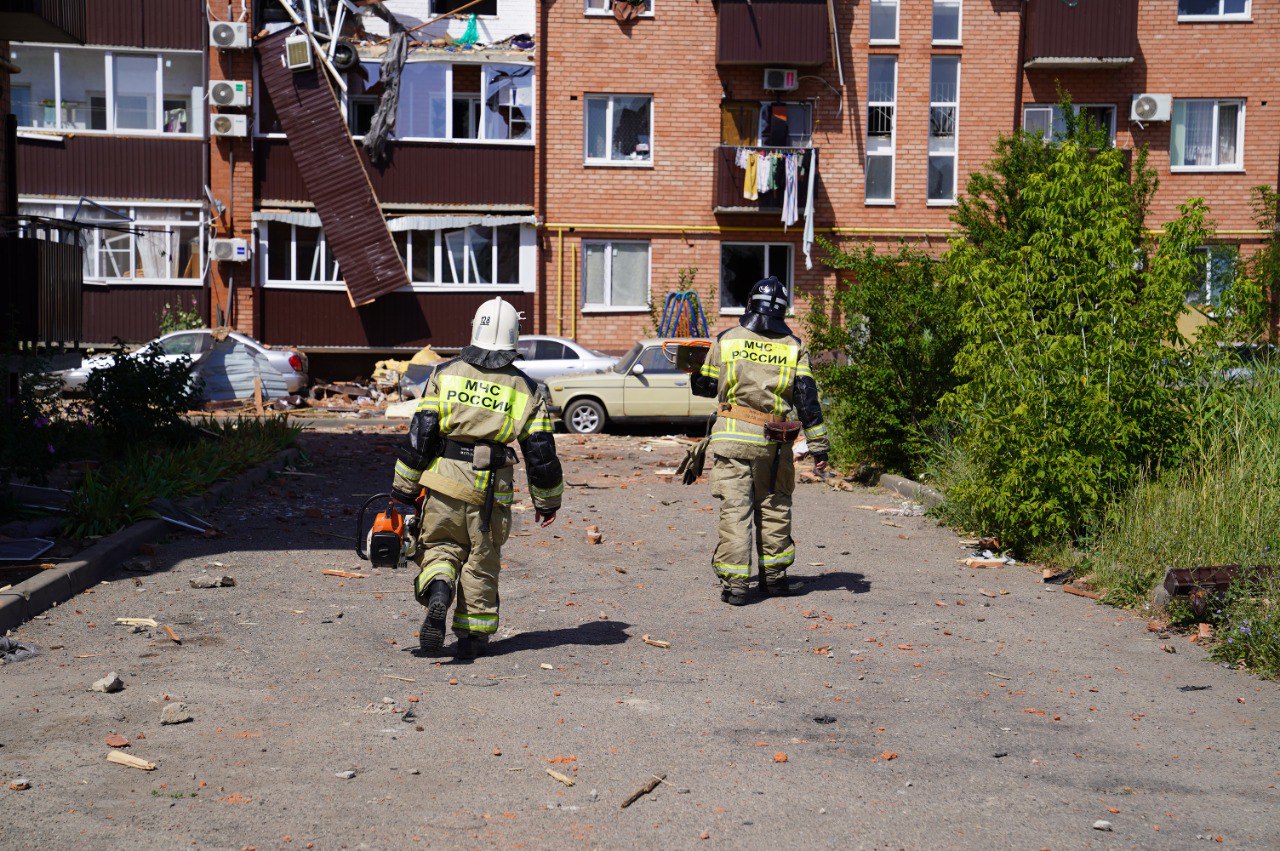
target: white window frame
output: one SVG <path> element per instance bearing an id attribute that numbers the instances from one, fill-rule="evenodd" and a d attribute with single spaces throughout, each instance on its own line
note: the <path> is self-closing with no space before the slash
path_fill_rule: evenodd
<path id="1" fill-rule="evenodd" d="M 580 270 L 581 290 L 580 308 L 583 314 L 598 313 L 647 313 L 651 310 L 653 269 L 652 242 L 647 240 L 609 239 L 583 239 L 581 246 Z M 587 250 L 588 246 L 604 246 L 611 260 L 613 246 L 625 244 L 644 245 L 647 251 L 647 273 L 645 305 L 614 305 L 610 303 L 590 303 L 586 302 Z M 607 300 L 612 301 L 612 263 L 606 263 L 604 288 Z"/>
<path id="2" fill-rule="evenodd" d="M 1226 244 L 1209 244 L 1200 246 L 1194 249 L 1195 253 L 1205 255 L 1204 274 L 1200 289 L 1201 295 L 1207 294 L 1211 297 L 1204 301 L 1192 301 L 1189 291 L 1183 303 L 1194 309 L 1201 309 L 1211 317 L 1216 317 L 1220 306 L 1212 303 L 1212 291 L 1213 261 L 1215 252 L 1221 252 L 1224 248 L 1231 249 L 1231 278 L 1222 289 L 1219 295 L 1225 294 L 1230 287 L 1235 283 L 1240 271 L 1240 263 L 1239 246 Z"/>
<path id="3" fill-rule="evenodd" d="M 926 144 L 926 200 L 927 206 L 943 207 L 956 205 L 958 194 L 959 166 L 958 162 L 961 72 L 962 63 L 959 56 L 943 54 L 931 56 L 929 133 Z M 944 199 L 928 199 L 928 160 L 945 157 L 945 153 L 935 154 L 928 149 L 932 138 L 932 110 L 936 107 L 949 107 L 953 109 L 953 131 L 951 137 L 952 183 L 950 198 Z M 934 101 L 932 70 L 933 60 L 954 60 L 956 68 L 956 85 L 954 101 Z"/>
<path id="4" fill-rule="evenodd" d="M 656 149 L 656 96 L 650 93 L 604 92 L 584 93 L 582 100 L 583 130 L 583 166 L 602 168 L 654 168 Z M 642 160 L 616 160 L 609 158 L 593 158 L 588 155 L 589 135 L 588 129 L 589 113 L 588 105 L 592 99 L 607 99 L 608 105 L 607 118 L 606 150 L 613 152 L 614 115 L 615 102 L 620 98 L 648 98 L 650 106 L 650 147 L 648 159 Z"/>
<path id="5" fill-rule="evenodd" d="M 1232 13 L 1228 14 L 1223 12 L 1224 0 L 1217 0 L 1219 10 L 1218 14 L 1177 14 L 1178 23 L 1217 22 L 1252 22 L 1252 0 L 1246 0 L 1246 7 L 1244 13 Z"/>
<path id="6" fill-rule="evenodd" d="M 954 39 L 940 39 L 933 37 L 932 28 L 932 16 L 931 19 L 931 42 L 933 46 L 961 46 L 963 39 L 963 29 L 964 7 L 963 0 L 933 0 L 933 6 L 944 5 L 953 5 L 957 7 L 957 37 Z"/>
<path id="7" fill-rule="evenodd" d="M 1173 148 L 1172 139 L 1176 126 L 1171 114 L 1170 125 L 1170 169 L 1172 173 L 1244 172 L 1245 142 L 1245 125 L 1246 102 L 1244 98 L 1178 98 L 1174 100 L 1173 111 L 1175 115 L 1178 103 L 1210 103 L 1214 104 L 1213 115 L 1213 148 L 1215 165 L 1174 165 L 1172 161 Z M 1237 105 L 1237 162 L 1226 165 L 1216 163 L 1218 153 L 1218 138 L 1220 106 L 1224 104 Z"/>
<path id="8" fill-rule="evenodd" d="M 719 314 L 723 316 L 740 316 L 744 314 L 745 308 L 724 307 L 723 302 L 724 287 L 723 274 L 723 251 L 726 247 L 733 248 L 749 247 L 762 249 L 764 254 L 763 274 L 762 279 L 775 275 L 770 265 L 769 249 L 781 247 L 787 249 L 787 262 L 788 268 L 787 281 L 790 282 L 787 288 L 789 297 L 788 310 L 789 315 L 793 315 L 795 284 L 795 246 L 791 243 L 777 242 L 724 241 L 720 243 L 721 253 L 720 270 L 721 274 L 718 283 L 717 299 L 719 308 Z"/>
<path id="9" fill-rule="evenodd" d="M 896 202 L 896 140 L 899 123 L 899 112 L 897 106 L 898 75 L 900 60 L 896 54 L 872 54 L 868 59 L 868 63 L 880 58 L 888 58 L 893 60 L 894 75 L 893 84 L 893 101 L 874 101 L 870 99 L 870 91 L 866 103 L 867 115 L 864 135 L 866 164 L 864 170 L 864 206 L 893 206 Z M 890 151 L 887 155 L 882 153 L 870 154 L 870 108 L 888 106 L 893 108 L 892 127 L 890 138 Z M 892 162 L 889 198 L 872 199 L 866 196 L 867 178 L 872 156 L 883 158 L 888 157 Z"/>
<path id="10" fill-rule="evenodd" d="M 202 84 L 198 95 L 193 92 L 188 125 L 194 129 L 184 132 L 164 132 L 164 61 L 166 57 L 192 56 L 204 59 L 201 51 L 185 50 L 155 50 L 124 48 L 114 49 L 101 47 L 31 42 L 21 42 L 19 48 L 32 48 L 52 51 L 53 57 L 56 127 L 19 127 L 19 129 L 54 134 L 136 136 L 174 138 L 206 138 L 208 77 L 207 66 L 202 65 Z M 104 103 L 106 130 L 62 126 L 62 54 L 67 51 L 81 51 L 102 54 L 104 74 Z M 155 58 L 157 70 L 155 79 L 156 119 L 152 128 L 117 128 L 114 73 L 115 56 L 149 56 Z M 13 88 L 27 87 L 24 82 Z"/>
<path id="11" fill-rule="evenodd" d="M 204 287 L 209 265 L 206 253 L 209 220 L 202 204 L 195 202 L 146 203 L 94 199 L 97 203 L 131 217 L 133 221 L 121 222 L 120 229 L 177 229 L 181 231 L 193 231 L 196 238 L 196 257 L 201 274 L 194 278 L 175 277 L 151 278 L 135 276 L 111 277 L 100 274 L 101 247 L 105 234 L 111 234 L 108 239 L 128 237 L 131 270 L 136 269 L 137 255 L 136 236 L 132 234 L 94 228 L 84 230 L 84 250 L 89 268 L 84 277 L 84 284 L 92 286 L 129 285 L 134 286 L 165 286 Z M 79 200 L 58 199 L 38 196 L 20 196 L 18 206 L 35 205 L 53 208 L 53 218 L 71 219 L 80 204 Z M 198 218 L 188 221 L 151 219 L 146 212 L 156 209 L 167 210 L 189 210 L 199 212 Z"/>
<path id="12" fill-rule="evenodd" d="M 591 7 L 590 0 L 584 0 L 584 16 L 589 17 L 613 17 L 612 8 L 612 0 L 603 0 L 604 7 L 597 9 Z M 647 0 L 647 11 L 641 12 L 638 17 L 645 18 L 652 18 L 655 16 L 654 9 L 654 0 Z"/>
<path id="13" fill-rule="evenodd" d="M 1064 123 L 1060 107 L 1056 104 L 1028 104 L 1023 107 L 1020 127 L 1025 130 L 1027 122 L 1027 114 L 1031 111 L 1048 111 L 1050 115 L 1050 136 L 1045 137 L 1046 142 L 1056 141 L 1056 128 Z M 1119 112 L 1118 104 L 1111 103 L 1080 103 L 1073 105 L 1073 113 L 1078 116 L 1085 108 L 1107 108 L 1111 110 L 1111 124 L 1103 129 L 1107 131 L 1109 143 L 1116 145 L 1117 119 Z"/>
<path id="14" fill-rule="evenodd" d="M 902 6 L 902 0 L 868 0 L 868 44 L 875 46 L 897 46 L 900 42 Z M 895 24 L 894 35 L 892 39 L 879 39 L 871 38 L 870 33 L 871 9 L 872 5 L 891 6 L 895 9 Z"/>
<path id="15" fill-rule="evenodd" d="M 816 100 L 803 100 L 801 101 L 760 101 L 760 107 L 755 138 L 758 140 L 762 139 L 762 132 L 764 128 L 766 110 L 775 103 L 782 103 L 788 106 L 805 107 L 808 111 L 808 144 L 796 146 L 784 146 L 784 149 L 812 149 L 815 124 Z M 752 147 L 765 148 L 769 147 L 761 144 Z"/>
<path id="16" fill-rule="evenodd" d="M 405 252 L 401 259 L 411 279 L 410 288 L 400 288 L 399 292 L 532 293 L 536 291 L 536 229 L 532 224 L 508 225 L 519 228 L 518 259 L 519 281 L 515 283 L 443 283 L 444 264 L 450 262 L 441 230 L 423 231 L 405 231 Z M 327 291 L 345 291 L 345 283 L 335 261 L 335 270 L 330 279 L 318 281 L 298 278 L 296 245 L 298 228 L 306 225 L 290 225 L 290 279 L 276 279 L 269 276 L 270 241 L 268 223 L 260 220 L 257 224 L 259 279 L 264 287 L 272 289 Z M 433 270 L 433 281 L 412 280 L 415 251 L 427 250 L 431 255 L 430 265 Z M 431 248 L 416 246 L 415 234 L 432 233 Z M 492 267 L 496 273 L 498 241 L 494 238 L 491 259 Z M 321 227 L 317 248 L 327 251 L 327 241 Z"/>

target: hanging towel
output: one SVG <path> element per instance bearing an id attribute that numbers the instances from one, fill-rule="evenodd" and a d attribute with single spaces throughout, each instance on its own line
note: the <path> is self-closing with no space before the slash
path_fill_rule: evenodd
<path id="1" fill-rule="evenodd" d="M 744 183 L 744 198 L 753 201 L 758 200 L 758 193 L 757 189 L 759 157 L 754 152 L 748 154 Z"/>
<path id="2" fill-rule="evenodd" d="M 815 180 L 818 168 L 818 157 L 816 149 L 810 152 L 810 157 L 808 179 L 808 194 L 805 213 L 805 225 L 803 239 L 803 250 L 806 261 L 806 269 L 813 269 L 813 264 L 811 254 L 814 236 Z"/>
<path id="3" fill-rule="evenodd" d="M 796 223 L 799 219 L 798 206 L 798 194 L 800 155 L 796 154 L 787 154 L 785 165 L 785 185 L 782 216 L 784 228 L 788 228 Z"/>
<path id="4" fill-rule="evenodd" d="M 757 169 L 757 195 L 767 193 L 770 189 L 773 164 L 772 155 L 766 154 L 759 155 L 760 163 Z"/>
<path id="5" fill-rule="evenodd" d="M 749 155 L 749 150 L 740 146 L 736 151 L 735 162 L 738 168 L 746 169 Z"/>

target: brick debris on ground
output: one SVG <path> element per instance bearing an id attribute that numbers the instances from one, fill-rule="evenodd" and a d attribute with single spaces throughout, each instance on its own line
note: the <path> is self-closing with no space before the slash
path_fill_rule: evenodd
<path id="1" fill-rule="evenodd" d="M 120 574 L 15 632 L 44 652 L 0 672 L 0 848 L 28 847 L 35 840 L 102 847 L 388 847 L 497 844 L 775 847 L 785 842 L 921 848 L 947 846 L 1081 847 L 1108 840 L 1181 848 L 1202 840 L 1244 847 L 1279 846 L 1280 695 L 1274 685 L 1207 663 L 1199 646 L 1181 640 L 1171 655 L 1139 619 L 1043 585 L 1030 568 L 966 569 L 955 535 L 928 518 L 888 515 L 856 507 L 900 504 L 882 492 L 801 485 L 797 495 L 798 573 L 811 578 L 805 596 L 732 609 L 721 604 L 709 567 L 716 507 L 705 484 L 686 489 L 668 475 L 682 452 L 675 441 L 639 437 L 559 438 L 571 487 L 557 525 L 541 531 L 523 511 L 504 555 L 503 620 L 494 655 L 469 665 L 415 656 L 421 610 L 412 600 L 408 573 L 370 569 L 351 553 L 352 509 L 389 483 L 394 433 L 366 426 L 305 435 L 313 475 L 282 476 L 250 499 L 224 506 L 214 519 L 228 534 L 217 540 L 177 538 L 160 547 L 156 574 Z M 234 587 L 193 588 L 189 581 L 204 572 L 234 577 Z M 186 724 L 161 724 L 164 706 L 185 703 Z M 116 694 L 88 690 L 111 671 L 124 682 Z M 118 617 L 155 619 L 162 628 L 114 626 Z M 662 774 L 667 777 L 625 809 L 620 804 Z M 586 527 L 599 526 L 602 544 L 587 544 Z"/>

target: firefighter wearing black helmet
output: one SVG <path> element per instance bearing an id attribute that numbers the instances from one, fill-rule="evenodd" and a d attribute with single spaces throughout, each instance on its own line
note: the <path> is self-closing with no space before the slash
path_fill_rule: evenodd
<path id="1" fill-rule="evenodd" d="M 793 595 L 802 585 L 787 575 L 796 558 L 791 531 L 795 471 L 792 444 L 803 430 L 818 473 L 825 471 L 829 446 L 807 348 L 784 321 L 791 301 L 788 286 L 772 276 L 755 284 L 739 326 L 720 334 L 692 383 L 695 395 L 718 398 L 717 414 L 708 445 L 713 458 L 711 480 L 713 495 L 721 501 L 719 540 L 712 563 L 722 586 L 722 600 L 735 606 L 746 603 L 751 571 L 752 527 L 756 530 L 759 590 L 766 595 Z"/>

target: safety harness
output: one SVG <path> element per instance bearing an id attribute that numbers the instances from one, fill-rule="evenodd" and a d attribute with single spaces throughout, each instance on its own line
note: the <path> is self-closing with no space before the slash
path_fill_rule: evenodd
<path id="1" fill-rule="evenodd" d="M 730 419 L 734 419 L 763 427 L 766 439 L 776 442 L 771 469 L 770 486 L 770 494 L 776 492 L 777 475 L 779 470 L 782 447 L 792 445 L 804 428 L 800 421 L 785 420 L 777 416 L 750 408 L 726 402 L 720 404 L 717 415 Z"/>
<path id="2" fill-rule="evenodd" d="M 502 442 L 483 440 L 464 442 L 445 437 L 441 454 L 443 458 L 469 463 L 474 471 L 481 472 L 488 472 L 480 521 L 480 531 L 486 535 L 490 530 L 492 513 L 495 501 L 496 471 L 516 464 L 518 460 L 515 451 Z"/>

